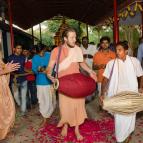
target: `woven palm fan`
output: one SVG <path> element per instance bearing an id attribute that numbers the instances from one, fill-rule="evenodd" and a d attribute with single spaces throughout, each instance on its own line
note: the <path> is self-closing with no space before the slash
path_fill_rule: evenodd
<path id="1" fill-rule="evenodd" d="M 143 110 L 143 94 L 138 93 L 129 91 L 124 91 L 119 93 L 114 96 L 110 97 L 105 97 L 105 99 L 103 101 L 103 109 L 104 109 L 112 113 L 122 114 L 125 115 L 134 113 L 139 112 Z"/>

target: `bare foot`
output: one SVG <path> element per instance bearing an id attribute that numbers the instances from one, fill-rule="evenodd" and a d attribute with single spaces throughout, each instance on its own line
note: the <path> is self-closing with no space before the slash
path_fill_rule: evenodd
<path id="1" fill-rule="evenodd" d="M 46 118 L 46 122 L 47 124 L 50 120 L 50 118 Z"/>
<path id="2" fill-rule="evenodd" d="M 67 135 L 68 126 L 66 125 L 64 125 L 63 129 L 62 127 L 61 135 L 62 137 L 66 137 Z"/>
<path id="3" fill-rule="evenodd" d="M 76 134 L 76 137 L 78 141 L 82 141 L 83 139 L 83 137 L 79 132 L 74 134 Z"/>
<path id="4" fill-rule="evenodd" d="M 7 134 L 6 139 L 10 139 L 14 138 L 15 134 L 15 132 L 13 131 L 11 131 Z"/>
<path id="5" fill-rule="evenodd" d="M 127 138 L 124 142 L 125 143 L 129 143 L 131 138 L 131 135 L 128 137 Z"/>

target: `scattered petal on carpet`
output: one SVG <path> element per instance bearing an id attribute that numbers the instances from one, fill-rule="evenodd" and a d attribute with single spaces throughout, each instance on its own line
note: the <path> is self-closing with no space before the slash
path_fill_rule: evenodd
<path id="1" fill-rule="evenodd" d="M 101 143 L 99 142 L 106 143 L 113 143 L 115 142 L 114 131 L 114 123 L 113 119 L 109 118 L 105 119 L 96 121 L 90 120 L 86 120 L 84 124 L 80 126 L 80 130 L 82 135 L 84 136 L 84 140 L 82 141 L 79 142 L 81 143 L 91 143 L 96 142 Z M 52 122 L 49 124 L 48 124 L 43 128 L 37 131 L 35 135 L 36 139 L 41 143 L 47 143 L 45 142 L 52 143 L 68 143 L 66 142 L 74 143 L 78 142 L 76 139 L 74 132 L 74 128 L 69 128 L 68 131 L 68 136 L 64 138 L 63 138 L 60 136 L 61 128 L 57 128 L 56 126 L 57 124 L 57 120 L 53 118 Z"/>

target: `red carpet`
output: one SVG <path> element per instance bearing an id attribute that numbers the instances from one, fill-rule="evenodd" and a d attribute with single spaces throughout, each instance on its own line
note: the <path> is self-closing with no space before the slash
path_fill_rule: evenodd
<path id="1" fill-rule="evenodd" d="M 87 120 L 86 120 L 84 124 L 80 126 L 80 130 L 82 135 L 84 136 L 84 140 L 82 141 L 79 142 L 81 143 L 91 143 L 95 142 L 102 143 L 113 143 L 115 142 L 114 131 L 114 124 L 113 119 L 109 118 L 99 121 Z M 63 143 L 70 142 L 76 143 L 78 142 L 75 137 L 74 130 L 74 128 L 69 128 L 68 131 L 68 135 L 66 138 L 62 139 L 60 136 L 61 128 L 57 128 L 56 126 L 57 124 L 57 120 L 56 118 L 52 118 L 52 122 L 49 124 L 48 124 L 43 128 L 38 131 L 35 136 L 40 143 Z"/>

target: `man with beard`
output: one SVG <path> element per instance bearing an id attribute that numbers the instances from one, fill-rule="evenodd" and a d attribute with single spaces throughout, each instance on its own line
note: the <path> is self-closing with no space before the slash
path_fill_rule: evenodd
<path id="1" fill-rule="evenodd" d="M 63 37 L 62 35 L 63 41 L 63 45 L 54 49 L 51 53 L 51 55 L 48 67 L 47 68 L 47 75 L 54 83 L 55 81 L 55 79 L 51 76 L 52 72 L 52 70 L 56 62 L 58 55 L 59 48 L 62 48 L 59 60 L 59 64 L 58 77 L 62 77 L 66 75 L 74 74 L 75 73 L 79 73 L 79 66 L 81 66 L 85 71 L 89 73 L 90 77 L 92 77 L 95 81 L 96 79 L 96 73 L 95 73 L 84 63 L 82 51 L 75 43 L 76 43 L 76 33 L 74 29 L 70 28 L 67 28 L 63 33 Z M 67 136 L 68 126 L 68 125 L 71 127 L 75 127 L 75 134 L 77 138 L 77 140 L 82 140 L 83 138 L 84 137 L 80 134 L 79 127 L 84 121 L 87 116 L 85 109 L 85 98 L 72 98 L 60 93 L 59 94 L 59 104 L 61 119 L 59 123 L 58 122 L 58 127 L 63 127 L 62 130 L 61 135 L 65 137 Z"/>

